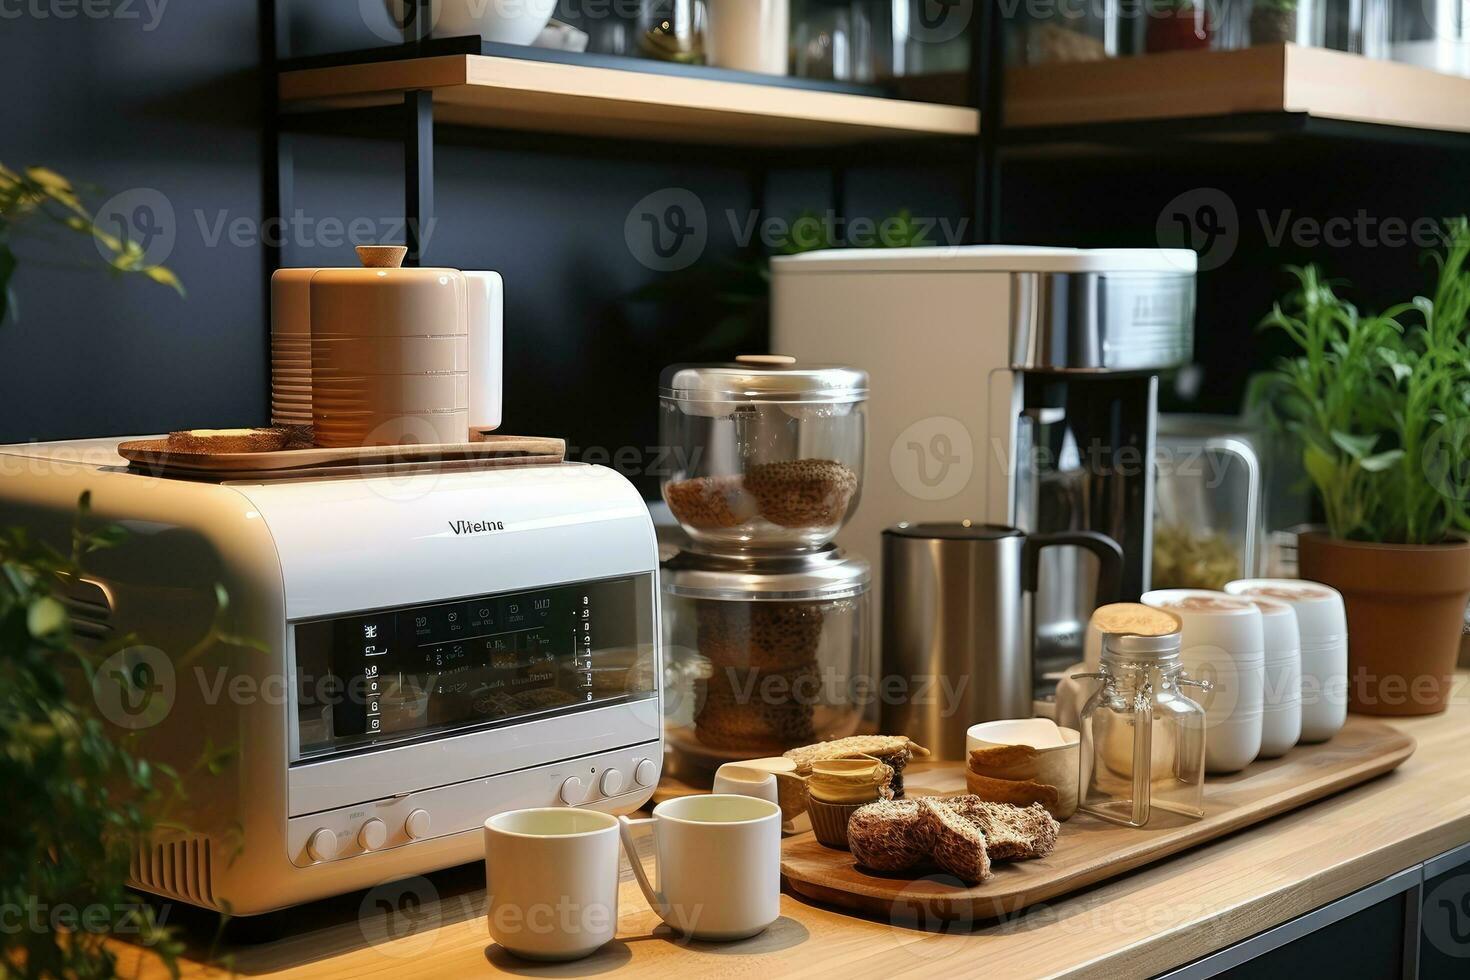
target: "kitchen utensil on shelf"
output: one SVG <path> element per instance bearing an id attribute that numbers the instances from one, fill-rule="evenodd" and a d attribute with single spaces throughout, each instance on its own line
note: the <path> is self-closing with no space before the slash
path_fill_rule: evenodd
<path id="1" fill-rule="evenodd" d="M 665 502 L 697 547 L 711 551 L 813 551 L 831 542 L 858 504 L 864 463 L 867 375 L 845 367 L 800 364 L 793 358 L 775 355 L 746 355 L 729 364 L 681 365 L 666 369 L 660 383 L 661 444 L 669 451 L 671 469 L 661 485 Z"/>
<path id="2" fill-rule="evenodd" d="M 489 42 L 529 46 L 549 23 L 557 5 L 557 0 L 432 0 L 429 9 L 432 37 L 453 37 L 476 35 Z M 398 26 L 408 24 L 419 0 L 385 0 L 390 14 Z"/>
<path id="3" fill-rule="evenodd" d="M 1214 775 L 1239 771 L 1256 759 L 1262 746 L 1265 680 L 1265 641 L 1262 615 L 1253 603 L 1217 591 L 1177 589 L 1145 593 L 1143 603 L 1178 615 L 1181 622 L 1182 664 L 1192 677 L 1209 681 L 1212 689 L 1200 697 L 1208 716 L 1209 740 L 1207 752 L 1207 770 Z"/>
<path id="4" fill-rule="evenodd" d="M 984 799 L 1021 805 L 1042 801 L 1052 816 L 1064 822 L 1075 813 L 1078 803 L 1079 748 L 1080 734 L 1077 730 L 1060 727 L 1049 719 L 1029 718 L 986 722 L 971 726 L 966 733 L 967 767 L 967 789 Z M 1048 788 L 1054 791 L 1055 799 L 1021 800 L 1017 795 Z"/>
<path id="5" fill-rule="evenodd" d="M 557 961 L 579 959 L 595 952 L 615 936 L 618 921 L 619 819 L 603 812 L 562 807 L 518 810 L 499 814 L 484 821 L 484 831 L 488 930 L 493 940 L 512 953 L 525 959 Z"/>
<path id="6" fill-rule="evenodd" d="M 1100 682 L 1081 713 L 1079 809 L 1105 820 L 1134 827 L 1147 826 L 1155 808 L 1191 818 L 1202 818 L 1208 724 L 1205 710 L 1179 690 L 1187 684 L 1208 693 L 1208 683 L 1185 677 L 1181 656 L 1181 633 L 1160 636 L 1106 635 L 1099 671 L 1086 677 Z"/>
<path id="7" fill-rule="evenodd" d="M 1347 691 L 1348 635 L 1345 608 L 1341 595 L 1329 586 L 1297 579 L 1251 579 L 1227 583 L 1226 593 L 1243 597 L 1271 599 L 1291 604 L 1296 614 L 1300 636 L 1302 691 L 1302 742 L 1313 743 L 1329 740 L 1342 728 L 1347 716 Z"/>
<path id="8" fill-rule="evenodd" d="M 1124 558 L 1116 541 L 1091 531 L 1027 535 L 1017 528 L 968 522 L 901 524 L 883 533 L 883 685 L 897 677 L 906 686 L 905 698 L 883 697 L 881 729 L 904 733 L 929 748 L 937 759 L 964 759 L 967 729 L 976 722 L 1030 716 L 1033 708 L 1032 635 L 1027 628 L 1033 617 L 1043 553 L 1057 546 L 1081 548 L 1095 557 L 1099 568 L 1096 586 L 1088 589 L 1108 602 L 1116 597 Z"/>
<path id="9" fill-rule="evenodd" d="M 709 64 L 725 68 L 775 75 L 786 75 L 788 71 L 790 23 L 790 0 L 705 0 L 707 8 L 707 22 L 705 34 L 705 53 Z"/>
<path id="10" fill-rule="evenodd" d="M 639 885 L 652 908 L 667 925 L 682 934 L 698 940 L 731 941 L 756 936 L 780 916 L 781 809 L 767 800 L 731 795 L 697 795 L 670 799 L 656 805 L 650 818 L 634 820 L 620 816 L 622 841 Z M 644 869 L 633 834 L 640 827 L 651 827 L 654 839 L 655 873 L 652 881 Z"/>
<path id="11" fill-rule="evenodd" d="M 684 768 L 712 769 L 724 762 L 776 755 L 790 748 L 853 734 L 862 720 L 869 680 L 874 672 L 869 631 L 870 571 L 867 561 L 829 547 L 817 553 L 782 557 L 740 557 L 681 552 L 662 564 L 663 611 L 668 687 L 664 700 L 667 740 Z"/>
<path id="12" fill-rule="evenodd" d="M 878 75 L 878 34 L 874 20 L 873 0 L 799 0 L 792 16 L 793 71 L 799 77 L 844 82 L 873 83 Z"/>

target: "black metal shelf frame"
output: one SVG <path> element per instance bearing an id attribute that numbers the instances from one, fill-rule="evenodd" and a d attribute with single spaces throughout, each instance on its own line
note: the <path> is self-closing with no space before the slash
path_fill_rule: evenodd
<path id="1" fill-rule="evenodd" d="M 883 87 L 770 76 L 616 56 L 581 55 L 483 42 L 476 38 L 427 38 L 429 0 L 415 0 L 408 13 L 404 44 L 359 51 L 304 58 L 291 58 L 289 21 L 281 12 L 288 0 L 261 0 L 262 73 L 264 82 L 265 156 L 264 212 L 267 219 L 294 213 L 294 163 L 289 134 L 300 131 L 338 131 L 381 136 L 394 131 L 404 146 L 404 199 L 409 252 L 405 264 L 418 265 L 424 258 L 419 232 L 427 226 L 434 213 L 434 151 L 437 139 L 452 128 L 435 125 L 432 91 L 409 91 L 389 114 L 372 109 L 284 115 L 276 86 L 282 71 L 451 54 L 480 54 L 585 65 L 654 74 L 675 74 L 733 82 L 888 97 L 893 93 Z M 961 163 L 973 173 L 969 205 L 971 240 L 986 242 L 993 227 L 998 191 L 997 140 L 992 136 L 976 140 L 936 137 L 924 145 L 958 147 Z M 972 31 L 971 104 L 999 119 L 1003 78 L 998 0 L 983 0 L 979 31 Z M 829 169 L 834 213 L 845 214 L 847 151 L 799 149 L 779 151 L 781 167 Z M 774 150 L 747 147 L 734 156 L 728 148 L 680 146 L 679 153 L 737 162 L 748 172 L 756 210 L 761 209 L 769 171 L 777 164 Z M 567 139 L 493 130 L 496 145 L 587 154 L 626 154 L 626 146 L 605 140 L 578 138 L 575 152 Z M 864 158 L 900 160 L 911 144 L 905 140 L 903 147 L 866 144 Z M 266 280 L 282 264 L 279 243 L 266 247 Z M 660 152 L 675 148 L 659 143 Z"/>

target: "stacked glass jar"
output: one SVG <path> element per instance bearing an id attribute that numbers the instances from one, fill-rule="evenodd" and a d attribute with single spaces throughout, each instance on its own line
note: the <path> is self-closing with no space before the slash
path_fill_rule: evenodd
<path id="1" fill-rule="evenodd" d="M 866 373 L 845 367 L 800 365 L 790 357 L 748 356 L 727 364 L 673 366 L 664 372 L 660 392 L 661 442 L 668 455 L 662 497 L 690 539 L 689 546 L 664 563 L 662 578 L 666 661 L 665 728 L 677 769 L 686 779 L 732 761 L 777 755 L 789 748 L 855 733 L 870 700 L 869 565 L 862 557 L 846 554 L 831 543 L 859 503 L 865 448 Z"/>

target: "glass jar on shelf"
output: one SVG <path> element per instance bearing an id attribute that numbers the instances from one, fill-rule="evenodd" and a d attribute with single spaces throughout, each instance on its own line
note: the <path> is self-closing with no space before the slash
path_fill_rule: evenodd
<path id="1" fill-rule="evenodd" d="M 703 64 L 705 59 L 704 46 L 706 11 L 704 0 L 642 0 L 638 19 L 636 53 L 645 58 L 688 64 Z"/>
<path id="2" fill-rule="evenodd" d="M 1209 684 L 1184 677 L 1180 656 L 1181 634 L 1177 632 L 1160 636 L 1104 634 L 1100 672 L 1075 676 L 1101 682 L 1081 712 L 1079 808 L 1106 821 L 1137 827 L 1146 826 L 1156 809 L 1193 819 L 1202 818 L 1207 715 L 1202 707 L 1180 691 L 1186 685 L 1208 690 Z"/>
<path id="3" fill-rule="evenodd" d="M 872 83 L 880 73 L 875 35 L 874 13 L 876 5 L 869 0 L 799 0 L 792 13 L 792 71 L 797 77 L 844 82 Z"/>
<path id="4" fill-rule="evenodd" d="M 1391 21 L 1391 36 L 1388 56 L 1394 60 L 1441 72 L 1470 77 L 1470 3 L 1465 0 L 1395 0 Z"/>
<path id="5" fill-rule="evenodd" d="M 1288 43 L 1343 51 L 1375 58 L 1386 58 L 1390 55 L 1389 33 L 1389 0 L 1252 0 L 1248 24 L 1251 45 Z M 1406 0 L 1417 6 L 1422 0 Z"/>

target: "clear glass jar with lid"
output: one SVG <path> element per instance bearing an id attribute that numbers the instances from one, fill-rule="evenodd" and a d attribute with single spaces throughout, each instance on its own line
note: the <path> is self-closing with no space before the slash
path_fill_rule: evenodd
<path id="1" fill-rule="evenodd" d="M 1155 809 L 1193 818 L 1202 818 L 1205 769 L 1206 711 L 1179 690 L 1186 685 L 1208 691 L 1206 682 L 1190 680 L 1183 673 L 1180 657 L 1181 633 L 1158 636 L 1104 634 L 1100 672 L 1075 676 L 1079 679 L 1091 678 L 1101 682 L 1081 712 L 1079 809 L 1110 822 L 1139 827 L 1146 825 Z"/>
<path id="2" fill-rule="evenodd" d="M 665 370 L 660 385 L 660 434 L 666 460 L 661 492 L 672 513 L 700 550 L 724 552 L 811 552 L 829 544 L 858 505 L 865 454 L 867 373 L 847 367 L 800 364 L 790 356 L 744 356 L 729 364 L 679 365 Z"/>
<path id="3" fill-rule="evenodd" d="M 867 561 L 830 547 L 815 553 L 785 557 L 718 556 L 684 551 L 665 561 L 662 571 L 665 679 L 663 696 L 666 739 L 678 774 L 687 780 L 708 774 L 725 762 L 778 755 L 790 748 L 856 733 L 875 704 L 871 689 L 874 671 L 870 630 L 870 567 Z"/>

